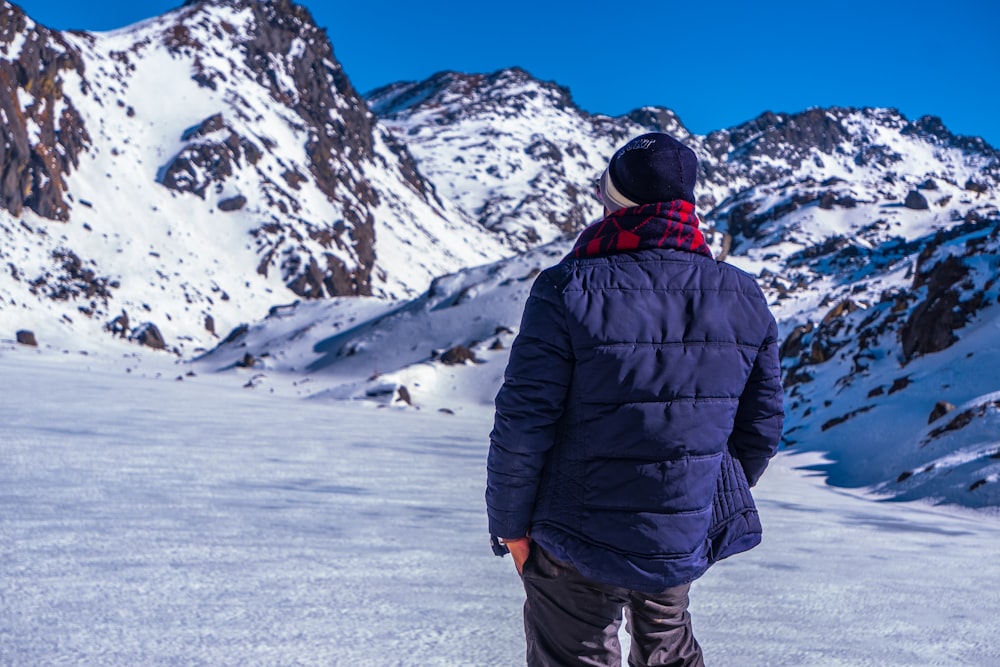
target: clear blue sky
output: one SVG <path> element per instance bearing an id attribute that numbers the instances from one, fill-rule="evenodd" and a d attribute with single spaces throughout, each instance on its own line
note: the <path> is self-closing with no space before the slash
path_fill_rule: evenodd
<path id="1" fill-rule="evenodd" d="M 421 80 L 438 71 L 489 72 L 515 65 L 569 88 L 577 104 L 589 112 L 617 115 L 647 104 L 672 108 L 690 130 L 702 134 L 748 121 L 764 111 L 795 112 L 814 106 L 894 106 L 911 120 L 927 114 L 939 116 L 952 132 L 983 137 L 1000 149 L 1000 3 L 984 0 L 912 1 L 842 0 L 835 2 L 712 0 L 665 1 L 622 5 L 613 1 L 546 2 L 542 0 L 483 3 L 467 0 L 440 2 L 402 2 L 395 0 L 300 0 L 330 36 L 337 57 L 360 92 L 400 80 Z M 107 31 L 174 9 L 183 0 L 24 0 L 18 3 L 36 20 L 50 27 Z"/>

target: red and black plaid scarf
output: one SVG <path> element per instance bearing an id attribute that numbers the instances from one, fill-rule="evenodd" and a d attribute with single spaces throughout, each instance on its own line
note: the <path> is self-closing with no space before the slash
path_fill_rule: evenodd
<path id="1" fill-rule="evenodd" d="M 598 222 L 591 225 L 582 232 L 569 255 L 574 258 L 595 257 L 630 251 L 657 248 L 672 248 L 712 256 L 711 252 L 698 226 L 699 222 L 693 204 L 683 200 L 676 200 L 671 202 L 647 204 L 614 212 Z"/>

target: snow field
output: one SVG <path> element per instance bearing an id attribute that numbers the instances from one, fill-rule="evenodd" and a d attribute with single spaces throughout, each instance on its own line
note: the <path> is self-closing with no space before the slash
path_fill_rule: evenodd
<path id="1" fill-rule="evenodd" d="M 0 349 L 0 370 L 7 386 L 0 414 L 6 426 L 0 462 L 0 665 L 523 665 L 520 587 L 509 559 L 494 559 L 487 545 L 483 484 L 490 414 L 486 409 L 455 415 L 316 400 L 304 401 L 233 388 L 210 374 L 177 381 L 177 367 L 157 357 L 132 374 L 83 368 L 94 360 Z M 711 665 L 862 666 L 993 665 L 1000 649 L 1000 595 L 991 584 L 1000 574 L 995 556 L 1000 520 L 983 514 L 902 503 L 882 503 L 825 486 L 813 469 L 821 466 L 819 456 L 780 454 L 756 490 L 766 531 L 763 546 L 715 566 L 691 591 L 695 629 Z"/>

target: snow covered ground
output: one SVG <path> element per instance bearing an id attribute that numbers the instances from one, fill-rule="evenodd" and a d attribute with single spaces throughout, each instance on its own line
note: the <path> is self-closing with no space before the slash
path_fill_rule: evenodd
<path id="1" fill-rule="evenodd" d="M 235 387 L 210 374 L 189 375 L 166 358 L 98 364 L 92 357 L 9 347 L 1 348 L 0 451 L 0 666 L 133 665 L 523 665 L 519 583 L 509 559 L 494 559 L 487 544 L 483 487 L 490 411 L 467 409 L 458 414 L 279 396 Z M 762 547 L 714 567 L 692 590 L 694 623 L 710 666 L 996 665 L 1000 653 L 999 518 L 994 515 L 875 500 L 828 486 L 810 467 L 823 463 L 815 454 L 781 454 L 756 491 L 766 531 Z"/>

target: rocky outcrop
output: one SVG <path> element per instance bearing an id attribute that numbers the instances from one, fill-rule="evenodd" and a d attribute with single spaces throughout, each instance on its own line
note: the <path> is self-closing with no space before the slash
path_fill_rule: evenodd
<path id="1" fill-rule="evenodd" d="M 56 301 L 73 301 L 78 303 L 77 310 L 88 316 L 104 314 L 113 295 L 113 291 L 121 285 L 118 281 L 109 277 L 98 275 L 95 260 L 84 260 L 67 248 L 58 248 L 51 255 L 52 267 L 29 281 L 31 293 Z"/>
<path id="2" fill-rule="evenodd" d="M 165 44 L 176 53 L 186 53 L 195 60 L 195 81 L 213 90 L 225 85 L 232 71 L 209 64 L 203 29 L 208 13 L 196 12 L 203 5 L 222 4 L 240 11 L 247 19 L 243 30 L 224 23 L 207 27 L 215 34 L 233 40 L 232 51 L 241 62 L 240 71 L 245 72 L 268 94 L 276 107 L 289 110 L 296 133 L 303 137 L 304 162 L 301 168 L 283 163 L 278 173 L 257 166 L 260 154 L 276 149 L 267 139 L 242 130 L 235 115 L 231 121 L 216 113 L 184 133 L 185 147 L 160 169 L 159 180 L 166 188 L 206 198 L 217 192 L 222 198 L 216 203 L 221 212 L 248 212 L 262 218 L 252 233 L 260 259 L 256 270 L 263 275 L 280 274 L 287 287 L 301 297 L 316 298 L 339 295 L 371 295 L 375 262 L 375 212 L 382 200 L 367 175 L 375 160 L 375 119 L 336 60 L 328 38 L 305 8 L 288 0 L 188 0 L 184 6 L 192 9 L 162 35 Z M 329 201 L 336 213 L 319 219 L 304 210 L 295 192 L 308 179 Z M 404 144 L 386 141 L 398 158 L 401 172 L 415 190 L 432 201 L 432 188 L 422 180 Z M 245 192 L 232 193 L 235 173 L 249 170 L 259 183 L 260 205 Z M 235 108 L 233 114 L 243 115 L 243 108 Z"/>
<path id="3" fill-rule="evenodd" d="M 86 149 L 90 139 L 82 119 L 69 98 L 63 94 L 63 73 L 70 71 L 84 79 L 84 63 L 79 53 L 68 45 L 60 34 L 33 23 L 15 4 L 5 3 L 0 7 L 0 109 L 3 122 L 0 126 L 0 207 L 19 217 L 25 207 L 46 218 L 63 221 L 70 217 L 66 194 L 66 176 L 77 167 L 80 153 Z"/>
<path id="4" fill-rule="evenodd" d="M 374 210 L 380 199 L 364 174 L 364 162 L 372 158 L 374 118 L 337 61 L 325 32 L 317 27 L 308 10 L 288 0 L 276 0 L 266 3 L 244 0 L 242 5 L 253 13 L 253 34 L 244 45 L 247 64 L 257 77 L 257 81 L 270 91 L 276 102 L 288 105 L 302 120 L 308 135 L 306 146 L 311 174 L 320 190 L 332 201 L 343 203 L 344 219 L 340 224 L 314 221 L 313 237 L 328 245 L 341 244 L 350 246 L 357 261 L 357 267 L 350 267 L 334 254 L 307 258 L 293 248 L 286 248 L 283 253 L 284 267 L 298 267 L 288 286 L 302 297 L 372 294 L 371 276 L 375 261 Z M 275 56 L 279 56 L 288 69 L 285 74 L 295 86 L 289 91 L 273 66 Z M 295 58 L 285 58 L 294 48 Z"/>
<path id="5" fill-rule="evenodd" d="M 188 143 L 177 155 L 160 170 L 159 182 L 174 191 L 192 193 L 204 200 L 209 188 L 214 184 L 222 184 L 245 164 L 254 165 L 260 160 L 262 153 L 260 148 L 251 141 L 237 134 L 224 120 L 222 114 L 215 114 L 184 133 L 181 138 Z"/>
<path id="6" fill-rule="evenodd" d="M 914 309 L 900 331 L 900 342 L 904 358 L 908 361 L 918 356 L 947 349 L 959 339 L 953 332 L 966 324 L 968 315 L 976 309 L 975 299 L 963 300 L 964 291 L 959 287 L 970 271 L 960 257 L 950 256 L 925 270 L 918 269 L 914 278 L 914 290 L 926 286 L 926 296 Z"/>
<path id="7" fill-rule="evenodd" d="M 932 423 L 956 409 L 955 405 L 947 401 L 938 401 L 928 416 L 928 424 Z"/>
<path id="8" fill-rule="evenodd" d="M 788 115 L 766 112 L 757 118 L 730 131 L 729 142 L 736 150 L 749 155 L 760 155 L 775 159 L 787 160 L 791 166 L 796 167 L 807 158 L 809 149 L 813 147 L 823 153 L 833 153 L 850 136 L 842 124 L 843 110 L 815 108 L 801 113 Z"/>

